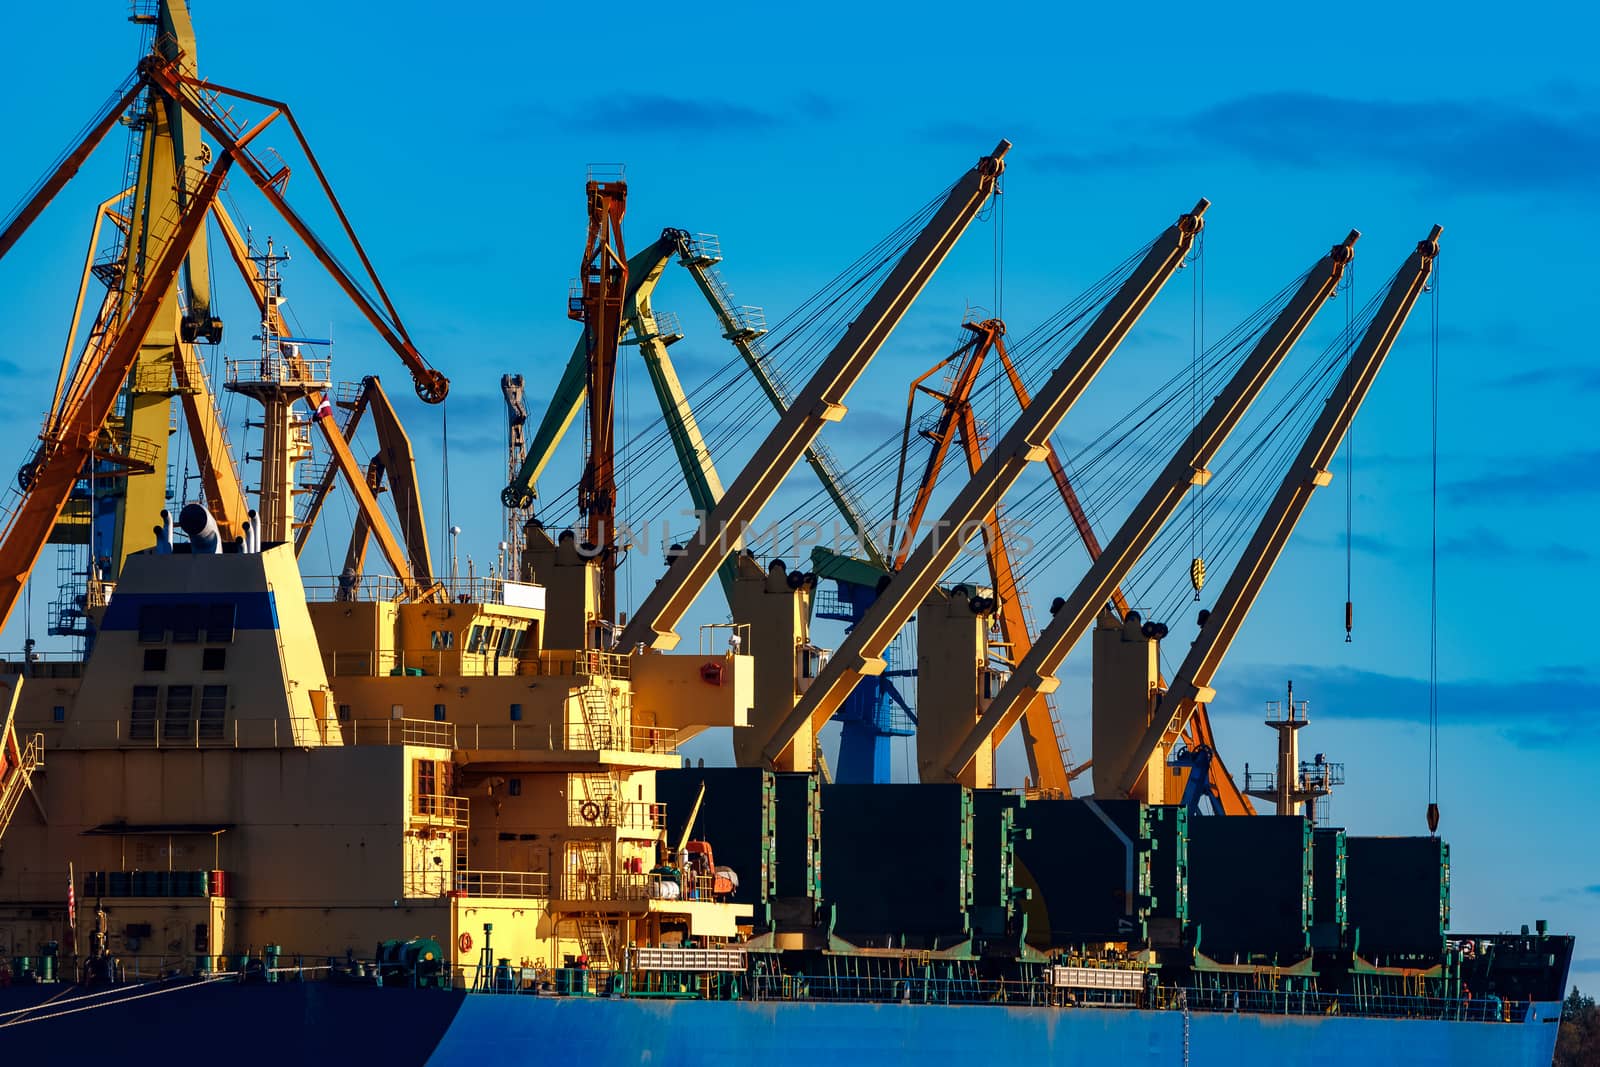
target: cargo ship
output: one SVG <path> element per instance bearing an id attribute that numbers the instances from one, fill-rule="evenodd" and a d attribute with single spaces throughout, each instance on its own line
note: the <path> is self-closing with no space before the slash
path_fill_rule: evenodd
<path id="1" fill-rule="evenodd" d="M 1134 256 L 1031 382 L 999 319 L 969 320 L 920 435 L 934 444 L 903 524 L 875 539 L 863 504 L 818 435 L 846 415 L 845 394 L 998 184 L 1008 146 L 1003 140 L 873 255 L 816 366 L 785 368 L 760 316 L 731 302 L 714 239 L 672 229 L 631 259 L 623 251 L 624 180 L 591 175 L 582 276 L 568 304 L 583 333 L 529 442 L 519 377 L 502 380 L 511 417 L 506 542 L 488 574 L 434 566 L 412 443 L 378 377 L 336 385 L 326 345 L 285 318 L 282 246 L 256 242 L 218 198 L 226 179 L 258 193 L 403 362 L 422 401 L 444 402 L 450 381 L 418 353 L 287 104 L 202 79 L 183 0 L 133 5 L 147 47 L 136 70 L 0 229 L 4 257 L 113 127 L 130 130 L 127 188 L 102 203 L 55 395 L 35 451 L 23 461 L 0 536 L 0 614 L 11 619 L 48 544 L 62 554 L 63 590 L 48 619 L 71 652 L 24 651 L 4 661 L 0 747 L 0 1047 L 13 1057 L 152 1059 L 182 1039 L 238 1062 L 454 1063 L 579 1056 L 596 1063 L 683 1062 L 754 1054 L 780 1064 L 838 1055 L 902 1064 L 950 1054 L 1057 1063 L 1549 1063 L 1574 941 L 1536 922 L 1510 934 L 1450 929 L 1450 849 L 1438 836 L 1369 837 L 1329 824 L 1324 805 L 1343 768 L 1298 750 L 1308 715 L 1291 691 L 1265 717 L 1278 741 L 1273 772 L 1233 780 L 1205 715 L 1215 671 L 1427 281 L 1441 232 L 1430 229 L 1303 391 L 1309 418 L 1258 522 L 1170 679 L 1160 665 L 1166 626 L 1133 610 L 1120 587 L 1340 281 L 1359 235 L 1333 245 L 1231 348 L 1226 383 L 1103 547 L 1084 519 L 1049 437 L 1192 248 L 1208 207 L 1202 200 Z M 622 344 L 648 361 L 671 456 L 701 517 L 642 602 L 621 610 L 614 384 Z M 649 308 L 653 283 L 673 260 L 691 272 L 775 418 L 725 487 L 667 350 L 676 326 Z M 1093 561 L 1035 627 L 996 517 L 1003 495 L 1044 463 Z M 803 565 L 759 552 L 753 524 L 786 475 L 808 465 L 856 538 L 854 553 L 818 548 Z M 1085 634 L 1093 648 L 1094 792 L 1084 796 L 1050 705 L 1056 670 Z M 252 146 L 275 122 L 290 127 L 361 268 L 352 272 L 286 196 L 288 172 Z M 581 407 L 588 430 L 577 523 L 563 530 L 532 487 Z M 257 309 L 248 355 L 218 359 L 224 328 L 211 303 L 213 233 Z M 334 491 L 349 493 L 357 516 L 340 574 L 309 575 L 301 549 Z M 888 712 L 915 658 L 917 782 L 887 781 Z M 1012 382 L 1017 405 L 1004 432 L 979 432 L 969 398 L 986 362 Z M 218 394 L 250 404 L 261 477 L 246 491 Z M 703 590 L 720 585 L 731 617 L 688 653 L 674 632 Z M 736 767 L 690 766 L 679 746 L 712 729 L 731 732 Z M 1031 774 L 1021 788 L 996 781 L 995 746 L 1014 728 L 1025 736 Z M 936 521 L 922 522 L 947 453 L 966 456 L 968 477 Z M 175 440 L 193 449 L 202 492 L 187 502 L 167 492 Z M 950 581 L 951 562 L 971 540 L 984 546 L 982 580 Z M 823 617 L 850 624 L 837 649 L 819 648 L 810 628 Z M 822 760 L 818 732 L 842 721 L 837 775 Z M 363 424 L 379 441 L 365 464 L 354 453 Z"/>

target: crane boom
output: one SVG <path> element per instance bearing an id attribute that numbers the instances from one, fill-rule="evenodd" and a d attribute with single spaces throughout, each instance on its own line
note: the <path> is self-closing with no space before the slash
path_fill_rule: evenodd
<path id="1" fill-rule="evenodd" d="M 713 510 L 701 523 L 700 530 L 643 602 L 619 639 L 623 649 L 643 645 L 668 651 L 679 640 L 674 628 L 746 529 L 828 422 L 841 420 L 847 412 L 842 401 L 994 189 L 1010 143 L 1004 140 L 951 188 L 945 200 L 849 327 Z"/>
<path id="2" fill-rule="evenodd" d="M 578 507 L 585 520 L 585 539 L 599 557 L 599 617 L 608 621 L 615 619 L 615 572 L 618 564 L 616 518 L 615 444 L 615 379 L 628 269 L 622 233 L 627 187 L 622 180 L 590 180 L 586 184 L 588 228 L 578 294 L 569 299 L 569 317 L 584 323 L 587 453 L 578 488 Z"/>
<path id="3" fill-rule="evenodd" d="M 724 337 L 733 344 L 779 416 L 786 414 L 794 400 L 758 340 L 766 329 L 733 307 L 730 294 L 715 269 L 715 264 L 720 261 L 720 246 L 712 247 L 712 239 L 703 234 L 698 240 L 678 230 L 680 262 L 689 272 L 724 328 Z M 827 494 L 857 538 L 868 560 L 888 570 L 885 554 L 877 544 L 865 515 L 865 509 L 853 493 L 837 460 L 818 438 L 806 449 L 804 459 L 817 476 Z"/>
<path id="4" fill-rule="evenodd" d="M 331 399 L 316 390 L 306 390 L 307 403 L 314 414 L 313 420 L 331 454 L 331 466 L 341 474 L 356 500 L 358 509 L 391 569 L 409 595 L 417 597 L 427 594 L 434 583 L 421 581 L 412 571 L 410 557 L 384 515 L 360 464 L 351 449 L 345 430 L 353 436 L 356 421 L 369 398 L 364 392 L 362 403 L 343 430 L 338 424 Z M 246 242 L 227 212 L 219 204 L 214 206 L 213 213 L 226 246 L 260 313 L 271 317 L 275 330 L 285 335 L 290 333 L 284 326 L 279 309 L 268 304 L 265 284 L 255 271 Z M 298 354 L 291 347 L 284 354 L 297 374 L 305 373 Z M 320 508 L 323 496 L 313 495 L 313 507 Z M 308 529 L 316 514 L 314 510 L 308 513 Z M 297 537 L 297 554 L 305 542 Z M 331 484 L 331 472 L 324 477 Z"/>
<path id="5" fill-rule="evenodd" d="M 81 395 L 44 436 L 40 449 L 26 471 L 22 499 L 0 537 L 0 629 L 4 626 L 86 462 L 93 453 L 148 331 L 167 300 L 193 240 L 203 227 L 206 215 L 232 165 L 230 156 L 219 159 L 191 195 L 160 254 L 146 274 L 144 286 L 121 322 L 116 340 L 109 345 Z"/>
<path id="6" fill-rule="evenodd" d="M 1255 812 L 1250 800 L 1239 790 L 1212 738 L 1207 709 L 1199 704 L 1183 734 L 1190 748 L 1206 747 L 1212 752 L 1211 779 L 1225 814 L 1249 815 Z M 1053 480 L 1092 563 L 1101 554 L 1102 548 L 1052 442 L 1046 462 Z M 1035 716 L 1034 705 L 1024 715 L 1023 741 L 1035 782 L 1049 790 L 1050 782 L 1041 779 L 1035 754 L 1039 735 L 1030 723 Z M 1019 403 L 1024 407 L 1031 402 L 1026 388 L 1002 344 L 999 350 L 1003 366 Z M 1119 616 L 1126 616 L 1129 607 L 1120 586 L 1112 591 L 1110 599 Z M 1069 781 L 1090 768 L 1091 760 L 1069 770 Z"/>
<path id="7" fill-rule="evenodd" d="M 1202 224 L 1208 202 L 1202 199 L 1192 212 L 1181 216 L 1151 244 L 1148 251 L 1058 367 L 1032 404 L 1022 410 L 976 476 L 972 477 L 897 571 L 766 744 L 763 755 L 779 766 L 801 730 L 810 730 L 813 736 L 841 705 L 862 675 L 881 673 L 885 665 L 881 655 L 978 528 L 1030 463 L 1044 459 L 1046 442 L 1186 256 Z"/>
<path id="8" fill-rule="evenodd" d="M 659 254 L 650 261 L 649 275 L 634 285 L 624 308 L 624 317 L 643 360 L 693 505 L 703 513 L 708 513 L 722 497 L 724 487 L 667 347 L 681 336 L 658 320 L 650 302 L 655 286 L 675 251 L 680 250 L 679 231 L 667 230 L 652 248 Z M 730 556 L 717 571 L 726 598 L 732 605 L 735 576 L 735 562 Z"/>
<path id="9" fill-rule="evenodd" d="M 1379 308 L 1236 565 L 1159 706 L 1159 710 L 1114 782 L 1119 793 L 1129 794 L 1137 787 L 1145 763 L 1159 747 L 1173 742 L 1197 703 L 1210 703 L 1216 694 L 1209 684 L 1316 489 L 1332 482 L 1329 466 L 1430 275 L 1442 228 L 1435 225 L 1395 276 Z"/>
<path id="10" fill-rule="evenodd" d="M 230 156 L 328 272 L 330 276 L 407 367 L 419 398 L 428 403 L 442 403 L 451 383 L 417 351 L 288 104 L 193 77 L 172 64 L 144 60 L 140 68 L 151 83 L 181 106 Z M 382 305 L 380 309 L 281 193 L 289 175 L 287 166 L 271 174 L 247 146 L 281 115 L 285 119 L 358 258 Z M 217 105 L 221 96 L 230 96 L 271 108 L 268 116 L 245 130 Z"/>
<path id="11" fill-rule="evenodd" d="M 1002 736 L 1036 693 L 1053 691 L 1058 684 L 1054 673 L 1107 601 L 1112 591 L 1147 549 L 1193 485 L 1204 484 L 1210 477 L 1208 465 L 1296 342 L 1337 287 L 1358 236 L 1353 230 L 1343 244 L 1336 246 L 1306 274 L 1305 279 L 1206 412 L 1194 433 L 1187 434 L 1162 472 L 1063 603 L 954 754 L 946 773 L 959 777 L 990 735 Z M 1095 752 L 1102 770 L 1108 753 Z"/>

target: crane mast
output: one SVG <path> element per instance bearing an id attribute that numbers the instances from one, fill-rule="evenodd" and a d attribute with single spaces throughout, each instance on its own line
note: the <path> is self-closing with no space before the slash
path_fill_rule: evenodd
<path id="1" fill-rule="evenodd" d="M 1315 266 L 1204 415 L 1194 433 L 1186 435 L 1175 454 L 1068 597 L 1054 609 L 1052 619 L 953 754 L 946 771 L 959 781 L 990 736 L 1001 737 L 1035 694 L 1052 692 L 1059 684 L 1053 674 L 1123 579 L 1183 500 L 1191 486 L 1204 484 L 1211 478 L 1208 465 L 1315 316 L 1336 289 L 1358 236 L 1354 231 Z M 1111 754 L 1102 752 L 1097 743 L 1095 757 L 1100 769 Z"/>
<path id="2" fill-rule="evenodd" d="M 957 183 L 818 368 L 711 513 L 703 518 L 699 531 L 644 600 L 618 642 L 626 649 L 642 645 L 663 650 L 674 648 L 679 638 L 673 630 L 732 548 L 827 423 L 841 420 L 847 412 L 842 401 L 993 191 L 1011 143 L 1003 141 Z"/>
<path id="3" fill-rule="evenodd" d="M 880 673 L 885 667 L 880 655 L 977 530 L 1030 463 L 1045 459 L 1045 443 L 1185 257 L 1202 225 L 1208 202 L 1203 200 L 1161 234 L 1057 369 L 1031 405 L 1023 410 L 979 471 L 964 487 L 891 579 L 858 625 L 854 628 L 765 746 L 764 755 L 775 766 L 783 767 L 796 736 L 805 729 L 813 736 L 841 705 L 861 676 Z"/>
<path id="4" fill-rule="evenodd" d="M 1316 489 L 1332 482 L 1331 462 L 1430 275 L 1442 228 L 1435 225 L 1395 276 L 1383 300 L 1237 563 L 1145 730 L 1111 779 L 1118 795 L 1133 795 L 1153 757 L 1173 744 L 1196 705 L 1210 703 L 1216 694 L 1209 684 Z"/>
<path id="5" fill-rule="evenodd" d="M 600 559 L 600 617 L 608 623 L 616 618 L 615 573 L 617 562 L 615 454 L 615 376 L 628 271 L 621 226 L 626 204 L 626 183 L 619 178 L 611 180 L 590 179 L 586 184 L 588 230 L 578 291 L 569 299 L 569 317 L 584 323 L 586 409 L 588 432 L 588 452 L 578 488 L 578 506 L 584 522 L 587 548 Z"/>

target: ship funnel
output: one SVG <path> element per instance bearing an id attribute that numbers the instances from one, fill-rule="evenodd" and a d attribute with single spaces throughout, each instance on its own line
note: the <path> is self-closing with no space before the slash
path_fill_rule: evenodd
<path id="1" fill-rule="evenodd" d="M 156 554 L 170 554 L 172 550 L 173 522 L 169 511 L 164 509 L 160 512 L 161 524 L 155 527 L 154 531 L 156 539 L 155 548 Z"/>
<path id="2" fill-rule="evenodd" d="M 190 503 L 184 506 L 179 515 L 178 524 L 191 541 L 191 552 L 202 554 L 218 554 L 222 552 L 221 538 L 214 518 L 202 504 Z"/>

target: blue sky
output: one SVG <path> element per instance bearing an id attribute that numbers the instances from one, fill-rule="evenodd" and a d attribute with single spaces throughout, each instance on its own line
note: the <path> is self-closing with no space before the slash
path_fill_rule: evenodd
<path id="1" fill-rule="evenodd" d="M 1597 591 L 1591 529 L 1600 509 L 1591 409 L 1600 392 L 1585 239 L 1600 215 L 1592 191 L 1600 155 L 1600 89 L 1592 72 L 1593 15 L 1487 20 L 1431 8 L 1352 4 L 1287 15 L 1282 7 L 1232 14 L 1147 4 L 1134 21 L 1099 10 L 814 5 L 777 12 L 707 4 L 684 10 L 481 4 L 454 14 L 436 4 L 276 4 L 270 17 L 215 0 L 194 0 L 204 74 L 292 103 L 420 348 L 451 377 L 452 517 L 478 560 L 493 556 L 503 475 L 499 373 L 524 372 L 535 412 L 574 340 L 564 298 L 583 246 L 582 185 L 588 163 L 625 162 L 630 186 L 627 239 L 638 248 L 667 225 L 720 233 L 734 291 L 779 319 L 1005 136 L 1015 142 L 1006 176 L 1004 316 L 1024 334 L 1206 195 L 1206 335 L 1220 335 L 1357 226 L 1356 299 L 1368 299 L 1434 221 L 1445 226 L 1437 291 L 1424 298 L 1356 425 L 1353 515 L 1356 640 L 1344 643 L 1344 476 L 1315 501 L 1218 679 L 1214 719 L 1229 763 L 1266 765 L 1272 744 L 1259 712 L 1290 676 L 1314 710 L 1309 746 L 1346 761 L 1349 784 L 1333 801 L 1337 820 L 1361 833 L 1422 833 L 1425 792 L 1428 629 L 1430 301 L 1440 302 L 1439 524 L 1442 832 L 1453 845 L 1456 929 L 1508 929 L 1540 917 L 1580 935 L 1578 984 L 1600 981 L 1600 866 L 1577 844 L 1600 740 L 1600 681 L 1581 612 Z M 49 390 L 92 209 L 121 175 L 116 137 L 0 266 L 0 384 L 20 401 L 0 432 L 0 453 L 22 460 Z M 30 8 L 14 17 L 26 106 L 13 109 L 1 201 L 19 197 L 134 62 L 138 39 L 120 3 Z M 850 399 L 851 415 L 827 440 L 849 464 L 900 424 L 905 382 L 945 354 L 966 304 L 994 304 L 994 216 L 974 226 Z M 1059 436 L 1067 449 L 1189 359 L 1193 291 L 1181 275 L 1163 295 Z M 332 329 L 342 378 L 378 372 L 401 394 L 405 373 L 305 255 L 291 264 L 291 299 L 303 324 Z M 656 305 L 682 314 L 688 335 L 673 351 L 690 382 L 726 355 L 686 279 L 668 278 Z M 1062 712 L 1069 736 L 1087 754 L 1085 649 L 1064 670 Z M 435 485 L 440 415 L 413 403 L 403 411 Z M 252 333 L 243 292 L 231 285 L 219 297 L 233 355 Z M 1079 554 L 1033 584 L 1035 605 L 1067 590 L 1082 565 Z M 232 193 L 258 234 L 287 232 L 237 179 Z M 1301 349 L 1309 357 L 1337 332 L 1344 308 L 1329 307 Z M 338 555 L 348 508 L 339 503 L 313 553 Z M 649 413 L 644 375 L 627 378 L 629 430 Z M 575 452 L 560 454 L 545 488 L 576 479 Z M 304 167 L 289 184 L 291 201 L 310 204 Z M 1001 773 L 1020 780 L 1020 753 L 1004 749 Z M 710 595 L 684 630 L 721 612 Z"/>

